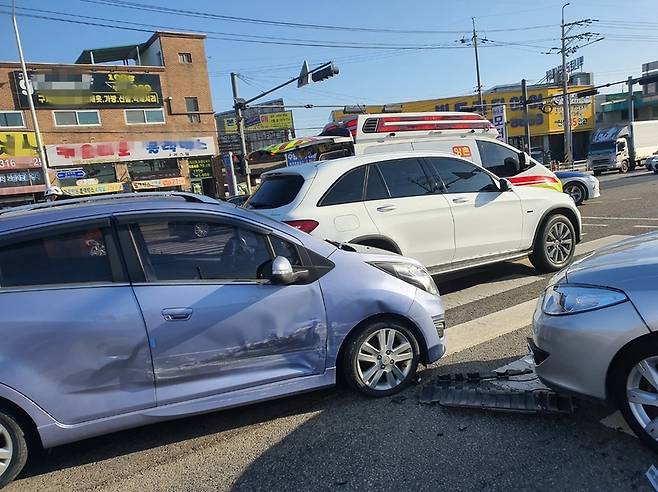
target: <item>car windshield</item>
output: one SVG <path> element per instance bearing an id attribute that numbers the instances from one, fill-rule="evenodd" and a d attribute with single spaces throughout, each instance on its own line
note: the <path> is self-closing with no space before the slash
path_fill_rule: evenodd
<path id="1" fill-rule="evenodd" d="M 247 202 L 246 207 L 253 209 L 266 209 L 282 207 L 291 203 L 296 197 L 304 182 L 304 178 L 297 174 L 286 174 L 282 175 L 272 176 L 266 178 L 252 197 Z"/>

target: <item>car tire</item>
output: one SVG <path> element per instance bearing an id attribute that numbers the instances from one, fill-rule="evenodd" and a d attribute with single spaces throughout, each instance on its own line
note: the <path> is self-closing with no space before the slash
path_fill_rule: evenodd
<path id="1" fill-rule="evenodd" d="M 349 385 L 363 394 L 373 397 L 383 397 L 392 395 L 406 388 L 414 379 L 418 364 L 420 352 L 418 340 L 411 330 L 397 321 L 385 319 L 368 324 L 355 333 L 349 340 L 342 361 L 342 375 Z M 400 359 L 396 360 L 390 356 L 395 356 L 396 352 Z M 384 346 L 380 346 L 383 340 Z"/>
<path id="2" fill-rule="evenodd" d="M 658 174 L 658 168 L 654 168 L 653 172 L 654 174 Z"/>
<path id="3" fill-rule="evenodd" d="M 571 182 L 564 185 L 563 191 L 571 196 L 574 201 L 576 205 L 581 205 L 587 197 L 587 190 L 584 185 L 576 182 Z"/>
<path id="4" fill-rule="evenodd" d="M 27 460 L 28 454 L 28 446 L 26 437 L 24 431 L 19 423 L 20 420 L 15 417 L 11 412 L 0 409 L 0 489 L 12 481 L 22 470 Z"/>
<path id="5" fill-rule="evenodd" d="M 594 172 L 593 170 L 593 175 L 596 176 L 600 176 L 602 173 L 602 171 L 599 171 L 595 170 Z"/>
<path id="6" fill-rule="evenodd" d="M 635 401 L 631 401 L 630 392 L 639 390 L 651 394 L 656 394 L 655 398 L 658 398 L 658 383 L 657 378 L 658 350 L 653 342 L 640 346 L 636 346 L 623 356 L 619 364 L 614 367 L 615 373 L 610 389 L 612 398 L 617 405 L 627 423 L 631 429 L 645 445 L 658 452 L 658 425 L 655 430 L 651 429 L 656 437 L 652 437 L 645 427 L 650 427 L 647 423 L 658 417 L 658 407 L 651 405 L 641 405 L 639 395 Z M 654 372 L 654 384 L 650 383 L 648 378 L 642 375 L 640 368 L 642 363 L 647 364 L 643 367 L 652 367 Z"/>
<path id="7" fill-rule="evenodd" d="M 576 237 L 574 228 L 570 220 L 565 216 L 561 214 L 554 214 L 545 219 L 540 226 L 533 246 L 533 250 L 529 257 L 530 261 L 536 269 L 543 273 L 547 273 L 557 271 L 568 265 L 573 257 L 575 249 Z"/>
<path id="8" fill-rule="evenodd" d="M 627 160 L 623 160 L 620 167 L 619 172 L 622 174 L 626 174 L 629 170 L 629 163 Z"/>

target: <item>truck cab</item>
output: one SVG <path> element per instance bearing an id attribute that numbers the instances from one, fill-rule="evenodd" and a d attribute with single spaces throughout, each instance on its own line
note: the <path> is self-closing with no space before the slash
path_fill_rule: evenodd
<path id="1" fill-rule="evenodd" d="M 627 140 L 628 135 L 628 131 L 627 127 L 622 126 L 618 127 L 602 128 L 593 132 L 587 159 L 587 167 L 597 176 L 606 171 L 618 170 L 619 172 L 624 173 L 635 168 L 635 164 L 629 156 L 629 148 Z"/>

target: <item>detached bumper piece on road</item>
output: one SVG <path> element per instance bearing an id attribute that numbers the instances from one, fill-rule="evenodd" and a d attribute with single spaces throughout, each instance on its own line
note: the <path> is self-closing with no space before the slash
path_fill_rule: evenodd
<path id="1" fill-rule="evenodd" d="M 532 374 L 532 371 L 522 371 L 511 370 L 499 373 L 494 372 L 484 374 L 476 373 L 442 375 L 433 383 L 424 386 L 421 391 L 419 403 L 428 404 L 438 403 L 443 406 L 469 408 L 506 412 L 538 414 L 573 414 L 575 407 L 573 400 L 570 396 L 559 394 L 547 389 L 537 389 L 525 391 L 493 389 L 479 386 L 489 381 L 499 381 L 526 374 Z"/>

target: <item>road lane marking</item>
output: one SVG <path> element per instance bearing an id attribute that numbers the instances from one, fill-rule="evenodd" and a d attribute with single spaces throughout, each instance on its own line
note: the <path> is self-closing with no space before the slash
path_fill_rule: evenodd
<path id="1" fill-rule="evenodd" d="M 637 228 L 644 228 L 651 229 L 658 228 L 658 225 L 635 225 L 632 227 Z"/>
<path id="2" fill-rule="evenodd" d="M 606 224 L 592 224 L 584 223 L 581 225 L 589 227 L 607 227 L 610 225 Z"/>
<path id="3" fill-rule="evenodd" d="M 634 433 L 630 428 L 624 419 L 620 411 L 617 411 L 606 417 L 600 421 L 601 424 L 612 429 L 625 433 L 633 437 L 637 437 Z"/>
<path id="4" fill-rule="evenodd" d="M 525 276 L 517 277 L 513 276 L 511 277 L 506 277 L 502 279 L 480 284 L 441 296 L 445 310 L 452 309 L 456 307 L 480 300 L 526 285 L 533 283 L 543 278 L 542 276 Z"/>
<path id="5" fill-rule="evenodd" d="M 658 221 L 658 218 L 640 217 L 612 217 L 590 216 L 583 216 L 582 219 L 595 220 L 620 220 L 643 221 Z"/>
<path id="6" fill-rule="evenodd" d="M 641 196 L 636 198 L 624 198 L 620 200 L 622 201 L 627 201 L 642 200 Z"/>
<path id="7" fill-rule="evenodd" d="M 457 291 L 446 294 L 441 296 L 445 310 L 452 309 L 473 302 L 485 299 L 492 296 L 500 294 L 519 287 L 531 284 L 547 277 L 540 275 L 532 275 L 530 276 L 510 276 L 497 280 L 480 284 Z M 576 246 L 575 256 L 586 254 L 597 249 L 630 237 L 626 235 L 612 235 L 594 240 L 581 243 Z M 522 260 L 529 264 L 529 260 Z"/>
<path id="8" fill-rule="evenodd" d="M 489 341 L 500 336 L 514 332 L 527 326 L 531 325 L 533 312 L 537 303 L 536 298 L 516 305 L 452 327 L 448 327 L 445 332 L 445 341 L 447 349 L 446 355 L 451 355 L 468 349 Z"/>

